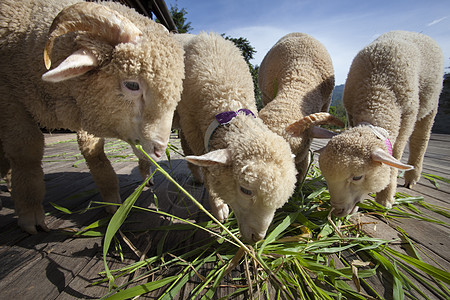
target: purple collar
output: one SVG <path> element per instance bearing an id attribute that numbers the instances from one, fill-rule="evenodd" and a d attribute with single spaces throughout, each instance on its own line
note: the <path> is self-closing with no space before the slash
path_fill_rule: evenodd
<path id="1" fill-rule="evenodd" d="M 209 141 L 212 135 L 217 128 L 221 125 L 225 125 L 229 123 L 236 117 L 237 117 L 238 113 L 242 113 L 246 115 L 250 115 L 256 118 L 256 117 L 251 110 L 247 109 L 240 109 L 236 111 L 228 111 L 217 114 L 207 129 L 205 133 L 204 144 L 206 152 L 209 152 Z"/>
<path id="2" fill-rule="evenodd" d="M 387 148 L 388 152 L 392 157 L 393 154 L 393 148 L 388 136 L 389 136 L 388 131 L 383 128 L 371 125 L 372 124 L 366 123 L 360 123 L 363 125 L 369 126 L 369 128 L 373 131 L 375 135 L 383 141 Z"/>

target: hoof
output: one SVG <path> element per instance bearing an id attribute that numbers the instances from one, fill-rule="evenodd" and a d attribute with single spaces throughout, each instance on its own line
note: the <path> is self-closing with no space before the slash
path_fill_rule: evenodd
<path id="1" fill-rule="evenodd" d="M 229 215 L 229 209 L 228 205 L 222 202 L 222 203 L 219 204 L 212 207 L 212 211 L 214 216 L 222 223 L 224 223 L 227 219 Z"/>
<path id="2" fill-rule="evenodd" d="M 150 187 L 154 186 L 155 182 L 154 184 L 154 177 L 150 178 L 150 180 L 146 183 L 146 187 Z"/>
<path id="3" fill-rule="evenodd" d="M 106 206 L 105 209 L 105 211 L 110 214 L 114 214 L 117 211 L 118 207 L 119 206 L 108 205 L 110 206 Z"/>
<path id="4" fill-rule="evenodd" d="M 21 229 L 26 232 L 30 234 L 37 234 L 39 228 L 44 231 L 46 232 L 50 231 L 45 222 L 45 218 L 44 213 L 40 210 L 41 211 L 31 212 L 26 214 L 20 215 L 19 214 L 18 224 Z"/>

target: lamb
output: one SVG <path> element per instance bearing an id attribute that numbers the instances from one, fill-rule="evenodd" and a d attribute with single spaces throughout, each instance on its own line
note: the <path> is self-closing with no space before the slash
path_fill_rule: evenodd
<path id="1" fill-rule="evenodd" d="M 44 140 L 38 125 L 50 128 L 67 128 L 78 132 L 79 145 L 105 202 L 120 203 L 120 198 L 117 177 L 103 150 L 104 137 L 120 138 L 132 144 L 139 143 L 156 160 L 162 155 L 169 139 L 172 118 L 177 104 L 181 98 L 182 82 L 184 75 L 183 49 L 162 26 L 126 7 L 112 2 L 92 3 L 69 0 L 60 1 L 36 0 L 23 1 L 11 0 L 1 0 L 0 7 L 0 110 L 0 157 L 2 177 L 12 170 L 12 195 L 20 227 L 31 234 L 36 233 L 39 227 L 47 231 L 42 203 L 45 192 L 44 178 L 41 162 L 43 156 Z M 46 71 L 54 61 L 58 67 Z"/>
<path id="2" fill-rule="evenodd" d="M 343 99 L 348 115 L 349 122 L 352 128 L 343 133 L 332 138 L 326 146 L 320 150 L 319 165 L 329 187 L 334 215 L 341 216 L 356 212 L 358 208 L 356 204 L 369 192 L 375 192 L 377 202 L 390 209 L 394 203 L 398 169 L 405 170 L 405 186 L 410 188 L 419 180 L 424 156 L 436 112 L 443 79 L 443 56 L 440 47 L 430 37 L 417 33 L 401 31 L 393 31 L 382 35 L 359 52 L 352 63 L 345 86 Z M 407 165 L 400 161 L 408 138 L 410 152 Z"/>
<path id="3" fill-rule="evenodd" d="M 327 113 L 331 102 L 331 96 L 334 86 L 334 71 L 330 56 L 326 49 L 318 40 L 304 33 L 290 33 L 283 37 L 271 48 L 262 61 L 259 72 L 259 84 L 262 94 L 262 102 L 266 106 L 259 112 L 259 116 L 270 129 L 284 138 L 289 142 L 292 152 L 296 157 L 297 170 L 299 171 L 299 182 L 305 176 L 309 163 L 309 157 L 308 152 L 313 138 L 329 138 L 335 134 L 315 126 L 321 124 L 333 124 L 343 127 L 343 123 L 338 119 Z"/>
<path id="4" fill-rule="evenodd" d="M 240 52 L 233 43 L 216 34 L 202 33 L 190 38 L 179 36 L 180 41 L 184 43 L 185 57 L 185 77 L 182 98 L 177 108 L 177 113 L 184 138 L 182 146 L 188 162 L 201 167 L 204 181 L 209 194 L 209 200 L 212 212 L 220 221 L 224 221 L 229 213 L 227 204 L 231 206 L 236 216 L 243 240 L 249 242 L 255 242 L 264 238 L 276 210 L 288 201 L 294 190 L 296 181 L 296 173 L 294 161 L 291 155 L 289 146 L 283 138 L 270 131 L 261 119 L 257 118 L 252 79 L 247 65 Z"/>

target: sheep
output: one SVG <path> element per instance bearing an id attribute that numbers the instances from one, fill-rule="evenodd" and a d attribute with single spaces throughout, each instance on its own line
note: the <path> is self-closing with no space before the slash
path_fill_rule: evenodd
<path id="1" fill-rule="evenodd" d="M 19 225 L 24 231 L 34 234 L 39 227 L 45 231 L 49 230 L 45 222 L 42 202 L 45 192 L 44 176 L 41 164 L 43 155 L 44 141 L 39 125 L 50 129 L 65 128 L 77 131 L 80 149 L 105 202 L 120 203 L 120 197 L 117 177 L 103 150 L 104 138 L 117 138 L 130 143 L 135 153 L 139 154 L 133 145 L 139 143 L 156 160 L 162 155 L 169 139 L 172 118 L 177 104 L 180 100 L 184 75 L 183 49 L 162 26 L 126 7 L 112 2 L 94 3 L 66 0 L 62 1 L 34 0 L 26 1 L 2 0 L 0 4 L 0 130 L 2 173 L 12 170 L 12 194 Z M 58 66 L 47 71 L 55 61 Z"/>
<path id="2" fill-rule="evenodd" d="M 184 138 L 182 145 L 187 161 L 201 168 L 204 182 L 209 194 L 209 201 L 213 214 L 222 222 L 228 217 L 229 211 L 227 204 L 230 205 L 237 219 L 242 238 L 245 242 L 255 242 L 264 238 L 276 210 L 286 202 L 293 193 L 296 181 L 295 163 L 291 155 L 289 146 L 283 138 L 270 131 L 260 118 L 255 117 L 257 110 L 254 97 L 253 82 L 247 65 L 239 50 L 233 43 L 214 33 L 201 33 L 189 38 L 185 36 L 177 36 L 184 45 L 185 55 L 185 77 L 181 100 L 177 108 L 177 113 Z"/>
<path id="3" fill-rule="evenodd" d="M 304 33 L 290 33 L 280 39 L 265 56 L 260 66 L 258 79 L 264 106 L 259 112 L 259 116 L 270 129 L 283 137 L 289 142 L 292 152 L 296 157 L 296 163 L 299 174 L 299 182 L 303 179 L 308 168 L 310 156 L 308 152 L 313 138 L 330 138 L 334 133 L 312 125 L 327 124 L 344 125 L 340 120 L 327 113 L 331 102 L 331 96 L 334 86 L 334 72 L 331 58 L 325 47 L 316 39 Z"/>
<path id="4" fill-rule="evenodd" d="M 382 35 L 359 52 L 352 62 L 344 90 L 343 100 L 347 111 L 349 122 L 352 128 L 332 138 L 325 147 L 320 150 L 319 162 L 320 168 L 329 188 L 334 216 L 342 216 L 356 212 L 358 208 L 356 204 L 368 193 L 372 192 L 376 193 L 376 201 L 389 209 L 394 204 L 398 169 L 405 170 L 405 186 L 411 188 L 420 178 L 423 160 L 434 118 L 437 111 L 439 95 L 442 87 L 443 57 L 440 47 L 430 37 L 417 33 L 402 31 L 392 31 Z M 408 139 L 410 152 L 407 165 L 400 161 Z"/>

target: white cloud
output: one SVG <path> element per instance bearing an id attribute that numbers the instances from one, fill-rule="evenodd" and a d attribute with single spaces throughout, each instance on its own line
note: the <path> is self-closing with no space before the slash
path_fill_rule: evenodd
<path id="1" fill-rule="evenodd" d="M 428 26 L 426 27 L 429 27 L 441 22 L 446 19 L 447 19 L 447 15 L 446 17 L 442 17 L 442 18 L 434 20 L 426 25 Z"/>

